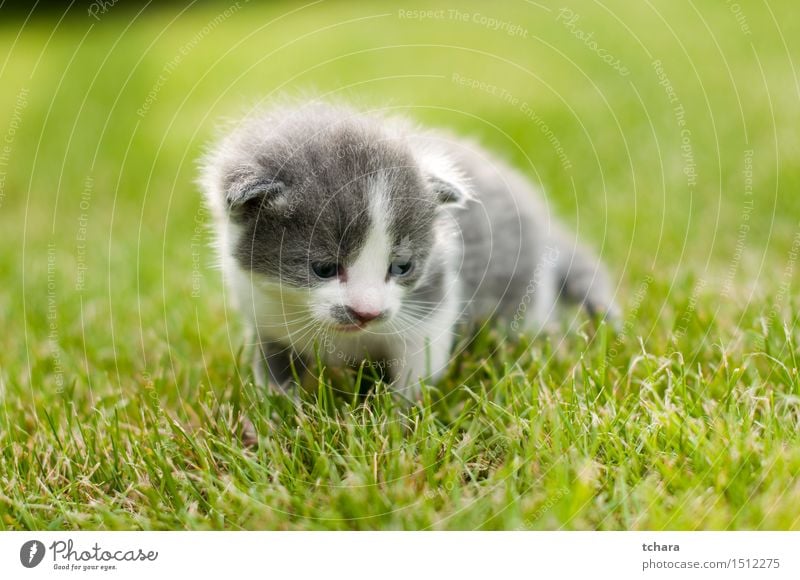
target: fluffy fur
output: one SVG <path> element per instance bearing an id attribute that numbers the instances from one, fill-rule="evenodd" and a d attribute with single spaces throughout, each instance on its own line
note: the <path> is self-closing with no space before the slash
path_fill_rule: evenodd
<path id="1" fill-rule="evenodd" d="M 575 245 L 550 219 L 536 189 L 525 177 L 475 144 L 441 132 L 421 129 L 404 119 L 363 112 L 345 106 L 314 102 L 275 108 L 244 119 L 203 158 L 201 184 L 214 218 L 223 272 L 237 305 L 252 327 L 256 342 L 254 369 L 257 382 L 285 389 L 292 385 L 291 360 L 299 371 L 319 352 L 329 366 L 356 366 L 365 360 L 377 361 L 397 391 L 408 388 L 413 397 L 420 380 L 436 381 L 446 369 L 457 332 L 471 324 L 493 320 L 515 332 L 537 333 L 555 314 L 559 297 L 584 305 L 590 313 L 616 315 L 606 272 L 592 255 Z"/>

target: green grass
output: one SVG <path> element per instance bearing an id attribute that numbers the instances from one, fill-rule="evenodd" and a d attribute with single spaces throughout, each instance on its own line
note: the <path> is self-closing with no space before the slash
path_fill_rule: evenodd
<path id="1" fill-rule="evenodd" d="M 188 9 L 132 10 L 119 3 L 95 21 L 82 12 L 30 19 L 0 16 L 0 281 L 0 529 L 800 529 L 800 380 L 798 376 L 798 250 L 800 226 L 800 88 L 797 71 L 800 26 L 791 1 L 741 5 L 740 17 L 724 2 L 595 3 L 587 0 L 568 5 L 581 18 L 569 26 L 557 11 L 524 2 L 463 4 L 462 13 L 480 13 L 522 27 L 525 37 L 450 17 L 421 21 L 398 18 L 398 5 L 327 1 L 309 6 L 284 2 L 242 6 L 202 32 L 229 4 L 200 3 Z M 252 387 L 238 318 L 226 305 L 195 185 L 195 162 L 219 119 L 272 94 L 310 90 L 405 109 L 421 120 L 475 136 L 543 184 L 551 209 L 601 252 L 618 278 L 625 323 L 618 335 L 575 317 L 576 330 L 562 340 L 507 343 L 493 329 L 482 333 L 419 407 L 403 411 L 381 392 L 366 405 L 333 394 L 327 381 L 298 407 Z M 675 109 L 651 62 L 659 59 L 682 108 L 698 178 L 688 183 Z M 262 436 L 257 451 L 244 450 L 236 435 L 242 414 L 250 414 Z M 586 32 L 631 71 L 623 77 L 574 34 Z M 495 85 L 510 97 L 457 84 L 453 74 Z M 543 126 L 551 129 L 569 160 L 567 169 Z"/>

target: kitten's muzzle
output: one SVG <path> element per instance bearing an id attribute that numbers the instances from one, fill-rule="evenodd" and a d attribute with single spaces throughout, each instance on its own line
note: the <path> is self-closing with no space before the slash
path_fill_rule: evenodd
<path id="1" fill-rule="evenodd" d="M 339 305 L 332 308 L 331 313 L 334 320 L 342 327 L 348 330 L 356 330 L 361 329 L 371 323 L 385 318 L 387 313 L 385 310 L 371 309 L 356 309 L 350 306 L 343 305 Z"/>
<path id="2" fill-rule="evenodd" d="M 345 310 L 350 318 L 359 324 L 362 325 L 379 318 L 383 315 L 383 311 L 377 310 L 357 310 L 349 306 L 345 306 Z"/>

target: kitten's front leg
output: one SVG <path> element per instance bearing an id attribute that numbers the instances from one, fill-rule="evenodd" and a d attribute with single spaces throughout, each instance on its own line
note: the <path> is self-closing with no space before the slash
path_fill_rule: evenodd
<path id="1" fill-rule="evenodd" d="M 292 371 L 292 348 L 276 343 L 264 341 L 259 341 L 254 349 L 253 370 L 255 382 L 258 386 L 272 388 L 281 393 L 291 393 L 296 385 Z"/>
<path id="2" fill-rule="evenodd" d="M 421 337 L 405 341 L 403 348 L 398 349 L 387 362 L 393 381 L 393 387 L 395 391 L 409 401 L 419 400 L 421 393 L 420 384 L 423 380 L 432 384 L 437 382 L 448 368 L 453 341 L 453 333 L 445 333 L 435 337 Z"/>
<path id="3" fill-rule="evenodd" d="M 269 388 L 281 394 L 288 394 L 293 392 L 296 386 L 292 369 L 292 349 L 276 343 L 258 341 L 254 349 L 252 364 L 253 374 L 256 385 L 263 388 Z M 259 441 L 255 427 L 249 417 L 243 416 L 241 420 L 241 439 L 246 447 L 255 447 Z"/>

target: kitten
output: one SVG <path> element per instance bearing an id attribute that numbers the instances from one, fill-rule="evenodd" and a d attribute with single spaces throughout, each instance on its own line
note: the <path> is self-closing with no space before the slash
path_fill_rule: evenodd
<path id="1" fill-rule="evenodd" d="M 537 333 L 556 315 L 559 298 L 583 305 L 590 314 L 617 315 L 605 269 L 590 253 L 574 244 L 550 218 L 537 190 L 528 179 L 472 142 L 442 132 L 420 129 L 405 119 L 359 111 L 343 105 L 313 102 L 275 108 L 246 118 L 203 157 L 201 184 L 213 215 L 223 270 L 230 291 L 255 334 L 255 381 L 285 390 L 293 385 L 292 358 L 299 371 L 319 353 L 327 366 L 357 366 L 365 360 L 378 361 L 394 389 L 414 398 L 421 380 L 435 382 L 445 371 L 460 328 L 493 320 L 515 332 Z"/>

